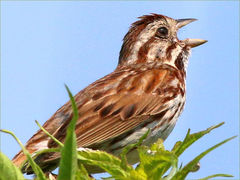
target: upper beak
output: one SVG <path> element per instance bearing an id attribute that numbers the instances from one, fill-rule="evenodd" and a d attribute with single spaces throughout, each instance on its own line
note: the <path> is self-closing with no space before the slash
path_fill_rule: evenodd
<path id="1" fill-rule="evenodd" d="M 185 39 L 187 40 L 183 40 L 183 41 L 186 45 L 191 47 L 192 48 L 196 47 L 203 44 L 207 42 L 207 40 L 197 39 Z M 189 18 L 187 19 L 178 19 L 176 20 L 177 24 L 178 25 L 176 25 L 178 29 L 192 22 L 198 20 L 193 18 Z"/>
<path id="2" fill-rule="evenodd" d="M 178 19 L 176 20 L 177 24 L 177 28 L 180 28 L 192 22 L 198 20 L 193 18 L 189 18 L 187 19 Z"/>

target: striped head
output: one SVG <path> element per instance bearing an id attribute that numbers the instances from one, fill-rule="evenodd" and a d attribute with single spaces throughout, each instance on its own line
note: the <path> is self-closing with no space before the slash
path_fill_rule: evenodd
<path id="1" fill-rule="evenodd" d="M 191 48 L 202 44 L 206 42 L 205 40 L 197 39 L 192 39 L 178 40 L 177 33 L 178 29 L 196 20 L 197 19 L 182 19 L 176 20 L 166 16 L 156 14 L 152 14 L 139 17 L 141 19 L 133 23 L 128 32 L 125 36 L 123 40 L 123 44 L 120 52 L 119 61 L 119 66 L 125 66 L 132 65 L 140 63 L 145 63 L 158 62 L 162 64 L 168 64 L 177 68 L 185 71 L 186 69 Z"/>

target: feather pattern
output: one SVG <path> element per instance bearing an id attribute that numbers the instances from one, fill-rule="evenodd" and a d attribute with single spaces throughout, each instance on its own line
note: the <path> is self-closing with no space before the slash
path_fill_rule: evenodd
<path id="1" fill-rule="evenodd" d="M 118 156 L 122 148 L 131 143 L 135 142 L 150 128 L 151 132 L 143 143 L 147 145 L 151 144 L 159 138 L 166 139 L 174 127 L 177 120 L 183 109 L 185 102 L 185 88 L 186 70 L 191 47 L 195 47 L 202 44 L 207 41 L 197 39 L 178 41 L 177 34 L 177 30 L 193 20 L 189 19 L 178 21 L 163 15 L 151 14 L 142 17 L 132 25 L 123 40 L 123 44 L 120 53 L 118 66 L 113 72 L 94 82 L 74 96 L 78 110 L 79 116 L 75 129 L 78 148 L 87 148 L 103 150 Z M 60 141 L 64 142 L 66 135 L 66 130 L 73 116 L 73 109 L 69 100 L 68 102 L 55 112 L 55 113 L 43 126 L 46 130 Z M 43 131 L 40 130 L 32 136 L 26 145 L 27 150 L 32 154 L 40 150 L 57 147 L 56 143 L 46 135 Z M 38 156 L 35 160 L 41 167 L 45 171 L 50 171 L 57 166 L 60 155 L 59 153 L 46 153 Z M 15 165 L 20 166 L 26 158 L 21 150 L 13 159 Z M 134 150 L 128 154 L 128 160 L 132 165 L 138 161 L 137 152 Z M 31 169 L 23 167 L 22 172 L 33 173 Z M 89 173 L 99 172 L 99 170 L 91 167 Z"/>

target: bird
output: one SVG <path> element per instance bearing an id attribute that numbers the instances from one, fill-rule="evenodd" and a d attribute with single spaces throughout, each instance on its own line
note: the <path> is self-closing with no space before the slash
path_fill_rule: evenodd
<path id="1" fill-rule="evenodd" d="M 191 53 L 191 49 L 207 42 L 206 40 L 200 39 L 189 39 L 179 40 L 177 36 L 178 30 L 184 26 L 197 20 L 193 18 L 181 19 L 175 19 L 160 14 L 152 13 L 150 14 L 141 16 L 136 22 L 132 23 L 127 33 L 124 37 L 122 46 L 119 54 L 118 65 L 114 71 L 89 85 L 74 96 L 79 115 L 75 130 L 78 148 L 89 148 L 95 150 L 102 150 L 117 156 L 121 153 L 122 149 L 128 145 L 134 143 L 149 130 L 151 131 L 143 142 L 144 145 L 151 145 L 160 138 L 165 140 L 172 131 L 178 119 L 184 108 L 186 97 L 186 75 L 189 57 Z M 43 124 L 43 128 L 60 141 L 64 142 L 66 135 L 66 130 L 73 116 L 73 112 L 71 102 L 69 101 L 60 108 Z M 33 154 L 41 150 L 58 147 L 58 145 L 41 130 L 38 130 L 27 142 L 25 146 L 29 153 Z M 50 172 L 58 166 L 60 157 L 59 153 L 54 152 L 39 155 L 35 160 L 44 172 Z M 22 168 L 22 173 L 33 174 L 32 168 L 28 168 L 22 164 L 26 161 L 26 157 L 21 150 L 12 160 L 15 165 Z M 140 161 L 136 149 L 127 153 L 128 164 L 134 164 Z M 97 173 L 102 171 L 99 168 L 91 167 L 87 169 L 91 173 Z"/>

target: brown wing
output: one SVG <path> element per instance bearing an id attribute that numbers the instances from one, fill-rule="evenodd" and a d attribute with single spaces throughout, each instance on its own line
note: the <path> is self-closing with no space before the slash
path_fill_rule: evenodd
<path id="1" fill-rule="evenodd" d="M 86 147 L 106 140 L 110 138 L 116 137 L 131 129 L 136 127 L 151 116 L 157 115 L 168 108 L 165 104 L 166 101 L 176 97 L 179 88 L 174 87 L 168 87 L 171 81 L 177 80 L 176 84 L 180 83 L 176 69 L 166 65 L 153 69 L 144 69 L 135 71 L 134 69 L 127 69 L 117 70 L 92 84 L 80 92 L 75 97 L 79 112 L 79 119 L 76 126 L 76 130 L 78 147 Z M 64 141 L 66 133 L 66 129 L 72 117 L 72 110 L 70 102 L 68 102 L 53 115 L 43 126 L 46 129 L 61 141 Z M 40 131 L 28 141 L 27 146 L 28 149 L 33 149 L 33 152 L 40 149 L 49 148 L 56 146 L 56 144 Z M 41 147 L 41 145 L 46 146 L 48 147 Z M 51 160 L 54 156 L 49 157 Z"/>
<path id="2" fill-rule="evenodd" d="M 84 91 L 89 94 L 90 94 L 85 103 L 80 103 L 79 112 L 80 117 L 77 123 L 76 128 L 78 147 L 85 147 L 94 143 L 98 143 L 113 137 L 115 137 L 139 125 L 150 116 L 157 115 L 166 109 L 164 102 L 170 98 L 174 98 L 179 88 L 173 88 L 169 91 L 169 82 L 176 78 L 175 71 L 171 71 L 163 68 L 159 69 L 140 71 L 141 72 L 132 71 L 129 73 L 123 71 L 113 73 L 92 85 L 91 85 Z M 63 124 L 59 130 L 54 133 L 55 137 L 60 140 L 63 141 L 68 123 L 68 121 Z M 83 96 L 81 95 L 76 95 L 76 101 Z M 49 148 L 54 145 L 53 141 L 49 142 Z M 165 94 L 168 92 L 172 92 L 171 94 Z"/>

